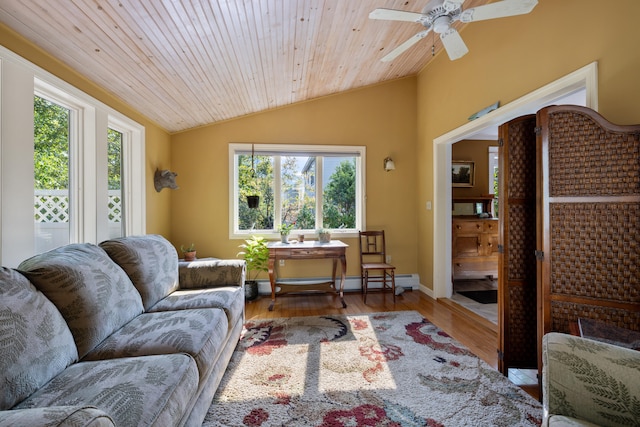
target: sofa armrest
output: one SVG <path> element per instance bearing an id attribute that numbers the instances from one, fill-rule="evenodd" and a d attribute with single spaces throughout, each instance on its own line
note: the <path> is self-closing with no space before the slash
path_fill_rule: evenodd
<path id="1" fill-rule="evenodd" d="M 8 410 L 0 411 L 0 427 L 58 426 L 63 427 L 115 427 L 115 422 L 106 413 L 92 406 L 54 406 L 47 407 L 24 409 Z"/>
<path id="2" fill-rule="evenodd" d="M 549 333 L 543 337 L 543 398 L 544 420 L 543 425 L 547 425 L 549 417 L 553 415 L 561 415 L 594 423 L 602 426 L 621 425 L 634 425 L 640 418 L 640 352 L 610 344 L 558 333 Z"/>
<path id="3" fill-rule="evenodd" d="M 179 262 L 179 287 L 182 289 L 205 288 L 210 287 L 233 286 L 243 287 L 245 282 L 246 270 L 246 262 L 243 260 L 237 260 L 233 259 L 229 260 L 214 259 L 212 260 L 198 260 L 190 262 Z"/>

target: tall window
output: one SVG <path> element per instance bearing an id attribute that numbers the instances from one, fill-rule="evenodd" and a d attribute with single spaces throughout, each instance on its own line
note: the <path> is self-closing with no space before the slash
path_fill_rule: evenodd
<path id="1" fill-rule="evenodd" d="M 72 202 L 70 192 L 70 154 L 72 110 L 47 99 L 36 95 L 34 99 L 34 172 L 35 184 L 34 188 L 35 228 L 35 248 L 38 253 L 69 243 L 71 238 L 71 211 L 70 207 Z"/>
<path id="2" fill-rule="evenodd" d="M 230 154 L 233 189 L 232 194 L 232 234 L 241 237 L 257 232 L 265 234 L 275 233 L 280 224 L 294 224 L 294 232 L 308 232 L 323 228 L 349 233 L 364 227 L 363 191 L 364 185 L 364 172 L 362 167 L 365 147 L 256 145 L 242 144 L 230 144 Z M 259 196 L 258 208 L 250 208 L 246 196 Z"/>
<path id="3" fill-rule="evenodd" d="M 109 128 L 107 142 L 108 155 L 107 159 L 108 167 L 108 200 L 107 198 L 109 238 L 121 237 L 125 235 L 123 216 L 124 204 L 123 194 L 122 190 L 123 182 L 122 171 L 123 133 L 119 131 Z"/>

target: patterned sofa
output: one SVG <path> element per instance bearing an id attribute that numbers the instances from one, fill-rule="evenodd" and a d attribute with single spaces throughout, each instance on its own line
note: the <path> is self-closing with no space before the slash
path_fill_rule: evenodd
<path id="1" fill-rule="evenodd" d="M 542 426 L 564 427 L 573 426 L 640 426 L 640 352 L 611 344 L 559 333 L 548 333 L 543 338 L 543 403 L 544 417 Z"/>
<path id="2" fill-rule="evenodd" d="M 110 240 L 99 244 L 70 244 L 33 257 L 21 263 L 18 269 L 0 268 L 0 426 L 166 426 L 201 425 L 239 337 L 244 321 L 244 297 L 245 263 L 239 260 L 215 260 L 180 263 L 175 248 L 161 236 L 149 235 Z"/>

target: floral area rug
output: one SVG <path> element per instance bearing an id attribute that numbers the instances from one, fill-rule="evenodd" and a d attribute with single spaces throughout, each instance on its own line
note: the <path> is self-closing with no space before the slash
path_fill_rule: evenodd
<path id="1" fill-rule="evenodd" d="M 287 318 L 249 321 L 202 426 L 319 426 L 323 427 L 374 426 L 540 426 L 542 413 L 540 404 L 503 376 L 416 312 L 407 311 L 361 315 Z"/>

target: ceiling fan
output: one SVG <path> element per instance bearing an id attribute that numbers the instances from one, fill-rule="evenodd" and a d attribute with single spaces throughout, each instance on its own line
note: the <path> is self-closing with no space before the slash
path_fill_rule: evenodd
<path id="1" fill-rule="evenodd" d="M 445 49 L 450 59 L 455 60 L 468 53 L 468 49 L 457 30 L 451 26 L 457 21 L 465 23 L 524 14 L 531 12 L 538 2 L 537 0 L 504 0 L 478 7 L 462 10 L 463 0 L 430 0 L 421 13 L 398 10 L 379 8 L 371 12 L 369 17 L 371 19 L 415 22 L 423 25 L 426 29 L 418 33 L 400 45 L 381 59 L 384 63 L 394 59 L 426 36 L 432 30 L 439 35 Z"/>

